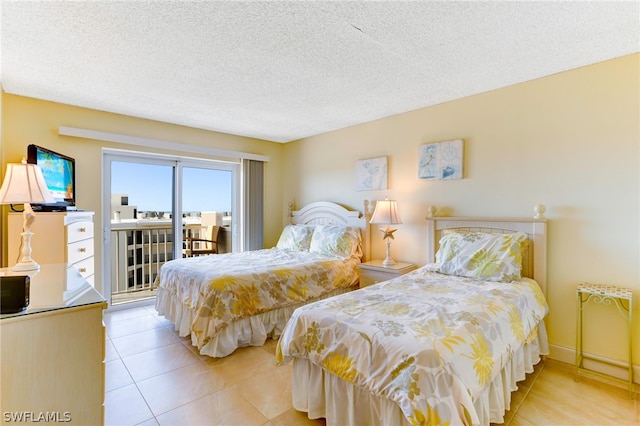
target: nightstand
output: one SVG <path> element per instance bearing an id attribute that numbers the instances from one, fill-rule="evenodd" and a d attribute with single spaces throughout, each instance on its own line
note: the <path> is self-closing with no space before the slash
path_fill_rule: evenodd
<path id="1" fill-rule="evenodd" d="M 627 288 L 619 287 L 608 285 L 588 283 L 579 284 L 576 292 L 577 298 L 577 319 L 576 342 L 576 365 L 575 363 L 576 375 L 575 380 L 578 381 L 581 373 L 586 372 L 600 376 L 607 377 L 613 380 L 618 381 L 628 386 L 629 397 L 633 399 L 633 380 L 632 347 L 633 324 L 632 317 L 632 290 Z M 583 352 L 583 312 L 586 304 L 591 301 L 596 304 L 609 305 L 615 306 L 621 315 L 627 321 L 628 335 L 628 363 L 626 366 L 628 370 L 628 380 L 614 378 L 596 371 L 591 370 L 585 367 L 583 361 L 585 359 L 595 359 Z M 603 363 L 608 361 L 599 360 Z"/>
<path id="2" fill-rule="evenodd" d="M 397 262 L 393 265 L 389 266 L 382 266 L 383 260 L 373 260 L 359 265 L 360 271 L 360 288 L 398 277 L 416 269 L 418 267 L 414 264 L 401 262 Z"/>

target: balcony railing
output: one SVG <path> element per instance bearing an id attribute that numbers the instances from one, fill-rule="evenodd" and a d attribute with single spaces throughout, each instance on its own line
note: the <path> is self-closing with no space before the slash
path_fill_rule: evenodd
<path id="1" fill-rule="evenodd" d="M 152 286 L 161 266 L 166 262 L 173 259 L 173 244 L 174 240 L 171 220 L 154 219 L 146 220 L 128 220 L 111 223 L 111 284 L 112 304 L 144 298 L 153 297 Z M 200 237 L 204 236 L 205 229 L 197 221 L 183 225 L 183 238 L 187 236 Z"/>

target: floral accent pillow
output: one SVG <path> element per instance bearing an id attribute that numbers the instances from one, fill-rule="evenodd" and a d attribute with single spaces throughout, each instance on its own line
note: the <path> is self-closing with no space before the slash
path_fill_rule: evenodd
<path id="1" fill-rule="evenodd" d="M 335 256 L 344 259 L 355 257 L 360 258 L 362 255 L 361 234 L 359 228 L 350 227 L 339 225 L 320 225 L 315 228 L 311 241 L 310 251 L 330 256 Z"/>
<path id="2" fill-rule="evenodd" d="M 440 247 L 436 255 L 436 261 L 439 266 L 439 272 L 450 275 L 455 275 L 489 281 L 496 281 L 509 282 L 521 278 L 522 263 L 523 253 L 527 246 L 527 235 L 521 232 L 506 234 L 493 234 L 467 231 L 457 232 L 444 232 L 444 236 L 440 239 Z"/>
<path id="3" fill-rule="evenodd" d="M 310 247 L 312 237 L 314 230 L 314 226 L 300 225 L 287 225 L 282 232 L 276 247 L 282 249 L 286 249 L 300 251 L 308 251 Z"/>

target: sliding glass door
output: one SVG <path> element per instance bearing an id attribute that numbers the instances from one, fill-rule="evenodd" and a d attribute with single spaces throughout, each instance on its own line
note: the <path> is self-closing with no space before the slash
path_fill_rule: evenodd
<path id="1" fill-rule="evenodd" d="M 120 152 L 116 154 L 105 153 L 103 159 L 103 222 L 104 226 L 103 271 L 103 295 L 110 300 L 110 307 L 155 297 L 153 284 L 161 265 L 170 260 L 202 253 L 206 254 L 230 252 L 234 250 L 237 240 L 236 214 L 237 204 L 237 180 L 238 164 L 180 158 L 155 157 L 149 154 Z M 215 240 L 210 238 L 215 229 Z"/>

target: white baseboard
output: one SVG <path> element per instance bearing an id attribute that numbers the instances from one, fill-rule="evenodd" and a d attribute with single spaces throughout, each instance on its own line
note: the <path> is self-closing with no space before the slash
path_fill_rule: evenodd
<path id="1" fill-rule="evenodd" d="M 585 355 L 593 359 L 584 359 L 583 362 L 584 367 L 592 370 L 618 378 L 622 380 L 628 380 L 628 375 L 627 368 L 622 362 L 593 354 L 585 353 Z M 550 344 L 550 353 L 549 358 L 557 360 L 568 364 L 575 365 L 576 359 L 576 352 L 575 348 L 571 348 Z M 633 365 L 633 378 L 634 383 L 640 383 L 640 365 Z"/>

